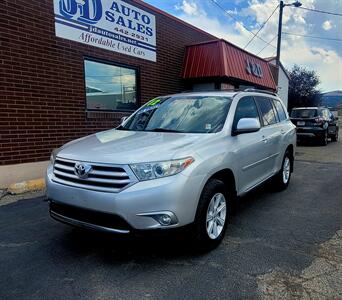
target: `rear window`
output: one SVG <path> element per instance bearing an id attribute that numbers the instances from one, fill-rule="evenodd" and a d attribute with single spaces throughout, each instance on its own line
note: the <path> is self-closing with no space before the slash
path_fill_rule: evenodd
<path id="1" fill-rule="evenodd" d="M 272 125 L 273 124 L 277 123 L 277 119 L 275 113 L 273 109 L 273 106 L 270 99 L 269 98 L 261 97 L 255 97 L 258 105 L 260 109 L 264 126 Z"/>
<path id="2" fill-rule="evenodd" d="M 282 121 L 287 119 L 287 116 L 285 111 L 282 105 L 279 100 L 274 100 L 275 107 L 278 114 L 279 120 Z"/>
<path id="3" fill-rule="evenodd" d="M 313 118 L 317 116 L 318 114 L 317 109 L 294 109 L 296 110 L 292 110 L 291 115 L 292 118 Z"/>

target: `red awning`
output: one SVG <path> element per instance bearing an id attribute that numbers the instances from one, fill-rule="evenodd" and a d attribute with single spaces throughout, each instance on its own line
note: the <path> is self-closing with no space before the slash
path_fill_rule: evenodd
<path id="1" fill-rule="evenodd" d="M 184 79 L 207 78 L 213 77 L 230 78 L 240 81 L 251 84 L 251 83 L 269 89 L 276 90 L 276 85 L 271 72 L 267 61 L 221 39 L 188 46 L 186 47 L 186 51 L 183 71 L 182 76 Z"/>

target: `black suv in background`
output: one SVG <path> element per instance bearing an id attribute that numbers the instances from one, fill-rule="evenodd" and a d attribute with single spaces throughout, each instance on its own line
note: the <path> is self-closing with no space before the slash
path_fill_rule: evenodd
<path id="1" fill-rule="evenodd" d="M 328 139 L 330 137 L 332 141 L 337 141 L 339 128 L 338 125 L 338 118 L 333 115 L 328 108 L 314 107 L 303 107 L 301 108 L 294 108 L 291 113 L 291 120 L 293 124 L 297 126 L 297 140 L 299 141 L 305 138 L 314 138 L 319 141 L 320 145 L 327 145 Z"/>

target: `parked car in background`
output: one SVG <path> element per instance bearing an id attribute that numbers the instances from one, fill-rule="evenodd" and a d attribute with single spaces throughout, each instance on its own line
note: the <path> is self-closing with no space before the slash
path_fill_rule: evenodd
<path id="1" fill-rule="evenodd" d="M 306 138 L 312 138 L 318 141 L 322 145 L 327 145 L 329 136 L 333 142 L 338 140 L 339 125 L 338 127 L 338 119 L 328 108 L 316 107 L 302 107 L 300 108 L 294 108 L 291 113 L 291 120 L 293 124 L 297 126 L 297 140 L 300 141 Z"/>
<path id="2" fill-rule="evenodd" d="M 76 226 L 115 233 L 126 234 L 140 230 L 165 230 L 188 225 L 192 226 L 191 235 L 200 247 L 215 247 L 223 238 L 234 201 L 267 180 L 273 178 L 275 185 L 281 190 L 288 187 L 293 169 L 296 139 L 295 127 L 290 121 L 284 106 L 277 95 L 261 91 L 235 92 L 220 91 L 216 92 L 184 93 L 159 97 L 150 101 L 135 112 L 117 128 L 85 137 L 69 143 L 53 152 L 47 171 L 47 195 L 50 201 L 50 214 L 56 220 Z"/>

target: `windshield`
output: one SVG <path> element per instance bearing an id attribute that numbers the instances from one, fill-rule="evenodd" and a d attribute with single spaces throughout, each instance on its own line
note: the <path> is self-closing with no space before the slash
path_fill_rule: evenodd
<path id="1" fill-rule="evenodd" d="M 125 124 L 116 128 L 121 130 L 144 131 L 177 132 L 188 133 L 214 133 L 219 131 L 223 128 L 230 106 L 232 100 L 230 97 L 208 96 L 185 96 L 180 96 L 162 97 L 151 100 L 134 114 Z"/>
<path id="2" fill-rule="evenodd" d="M 317 109 L 294 109 L 296 110 L 292 110 L 291 115 L 292 118 L 313 118 L 317 116 Z"/>

